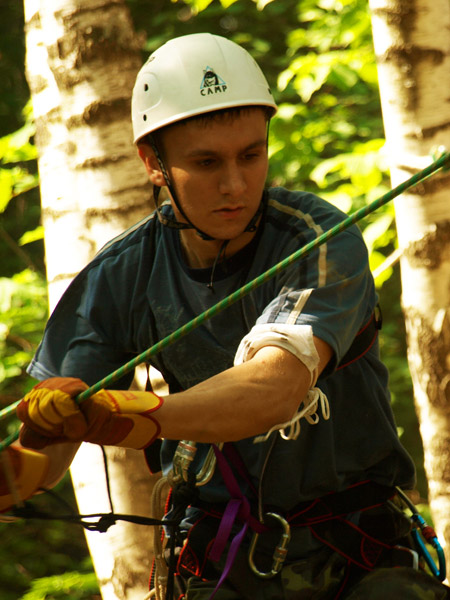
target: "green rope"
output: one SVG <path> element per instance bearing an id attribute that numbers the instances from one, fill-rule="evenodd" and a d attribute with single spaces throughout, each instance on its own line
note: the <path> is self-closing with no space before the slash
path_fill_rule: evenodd
<path id="1" fill-rule="evenodd" d="M 334 237 L 407 190 L 427 178 L 441 168 L 450 167 L 450 153 L 444 153 L 441 157 L 419 172 L 384 195 L 358 210 L 347 218 L 272 267 L 265 272 L 196 317 L 160 341 L 77 396 L 75 400 L 78 405 L 102 389 L 108 387 L 140 364 L 147 362 L 150 358 L 189 333 L 211 318 L 238 301 L 288 267 Z M 18 438 L 18 432 L 15 432 L 0 442 L 0 452 Z M 0 413 L 0 420 L 13 411 L 20 401 L 18 401 Z"/>

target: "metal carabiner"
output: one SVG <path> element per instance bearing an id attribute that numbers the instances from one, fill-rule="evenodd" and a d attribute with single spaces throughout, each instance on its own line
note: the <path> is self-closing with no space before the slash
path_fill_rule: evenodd
<path id="1" fill-rule="evenodd" d="M 446 577 L 446 565 L 445 554 L 433 528 L 429 526 L 425 520 L 418 512 L 416 507 L 406 494 L 398 487 L 396 487 L 397 493 L 412 513 L 411 519 L 414 525 L 411 534 L 416 544 L 417 548 L 428 566 L 432 574 L 440 581 L 444 581 Z M 438 561 L 437 566 L 426 546 L 424 540 L 428 543 L 435 549 Z"/>
<path id="2" fill-rule="evenodd" d="M 188 440 L 181 440 L 178 444 L 173 458 L 172 467 L 172 478 L 174 483 L 178 483 L 182 481 L 188 482 L 189 470 L 191 465 L 195 457 L 197 449 L 196 447 L 196 443 Z"/>
<path id="3" fill-rule="evenodd" d="M 197 447 L 194 441 L 183 440 L 179 442 L 173 458 L 173 482 L 176 483 L 183 481 L 187 482 L 189 478 L 189 471 L 196 455 Z M 205 485 L 210 481 L 214 473 L 216 464 L 216 458 L 212 445 L 209 449 L 205 459 L 201 468 L 196 475 L 196 480 L 195 485 L 198 487 Z M 217 445 L 220 450 L 224 444 L 221 443 Z"/>
<path id="4" fill-rule="evenodd" d="M 272 571 L 264 572 L 260 571 L 256 566 L 254 562 L 254 555 L 259 535 L 256 531 L 252 538 L 249 549 L 248 561 L 251 569 L 259 578 L 268 579 L 275 577 L 281 570 L 287 555 L 288 547 L 291 538 L 289 522 L 280 515 L 272 512 L 267 512 L 264 517 L 270 517 L 278 521 L 282 528 L 282 534 L 279 543 L 275 548 L 273 555 Z"/>

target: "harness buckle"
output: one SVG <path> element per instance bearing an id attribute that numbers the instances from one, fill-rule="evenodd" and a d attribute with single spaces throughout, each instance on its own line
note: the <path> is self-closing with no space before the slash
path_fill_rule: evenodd
<path id="1" fill-rule="evenodd" d="M 272 569 L 266 572 L 260 571 L 256 566 L 254 560 L 254 555 L 260 533 L 255 532 L 250 543 L 248 559 L 251 570 L 259 577 L 265 579 L 269 579 L 275 577 L 281 570 L 287 555 L 289 542 L 291 538 L 290 527 L 289 523 L 280 514 L 269 512 L 264 516 L 274 518 L 282 528 L 282 532 L 279 543 L 274 549 L 273 558 Z"/>

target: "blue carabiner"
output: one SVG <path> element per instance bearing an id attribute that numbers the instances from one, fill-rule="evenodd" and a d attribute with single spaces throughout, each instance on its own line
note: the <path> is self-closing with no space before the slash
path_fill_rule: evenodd
<path id="1" fill-rule="evenodd" d="M 432 527 L 430 527 L 422 516 L 418 512 L 415 506 L 405 493 L 401 489 L 397 487 L 397 492 L 412 513 L 411 517 L 414 526 L 411 533 L 416 544 L 419 550 L 431 572 L 439 581 L 444 581 L 446 577 L 446 562 L 443 549 Z M 433 558 L 427 548 L 424 540 L 433 547 L 436 551 L 438 559 L 438 567 Z"/>
<path id="2" fill-rule="evenodd" d="M 434 531 L 426 522 L 421 515 L 416 512 L 411 517 L 416 527 L 414 527 L 411 533 L 424 559 L 433 575 L 441 581 L 443 581 L 446 577 L 446 563 L 443 549 Z M 437 567 L 424 542 L 422 536 L 436 551 L 438 559 L 438 567 Z"/>

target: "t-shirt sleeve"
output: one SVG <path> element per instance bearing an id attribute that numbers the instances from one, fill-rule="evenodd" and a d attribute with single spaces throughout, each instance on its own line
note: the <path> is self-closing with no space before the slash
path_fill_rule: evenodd
<path id="1" fill-rule="evenodd" d="M 372 277 L 369 268 L 367 250 L 359 230 L 354 227 L 350 230 L 342 233 L 314 251 L 297 266 L 291 267 L 278 279 L 278 292 L 268 304 L 257 320 L 257 325 L 276 323 L 291 326 L 295 331 L 295 326 L 308 325 L 312 327 L 313 334 L 326 342 L 332 347 L 335 356 L 330 368 L 339 362 L 351 345 L 357 333 L 368 319 L 376 306 L 376 296 Z"/>
<path id="2" fill-rule="evenodd" d="M 108 296 L 108 288 L 103 285 L 95 272 L 86 270 L 80 273 L 65 292 L 48 321 L 43 338 L 33 359 L 28 368 L 28 374 L 40 380 L 50 377 L 59 376 L 77 377 L 91 385 L 102 379 L 133 358 L 133 354 L 120 347 L 115 338 L 120 338 L 120 323 L 118 318 L 114 318 L 114 304 Z M 128 389 L 133 377 L 133 371 L 114 383 L 115 388 Z M 108 336 L 104 324 L 108 322 L 112 324 L 111 330 L 116 334 Z M 91 317 L 94 313 L 102 318 L 97 322 Z"/>

